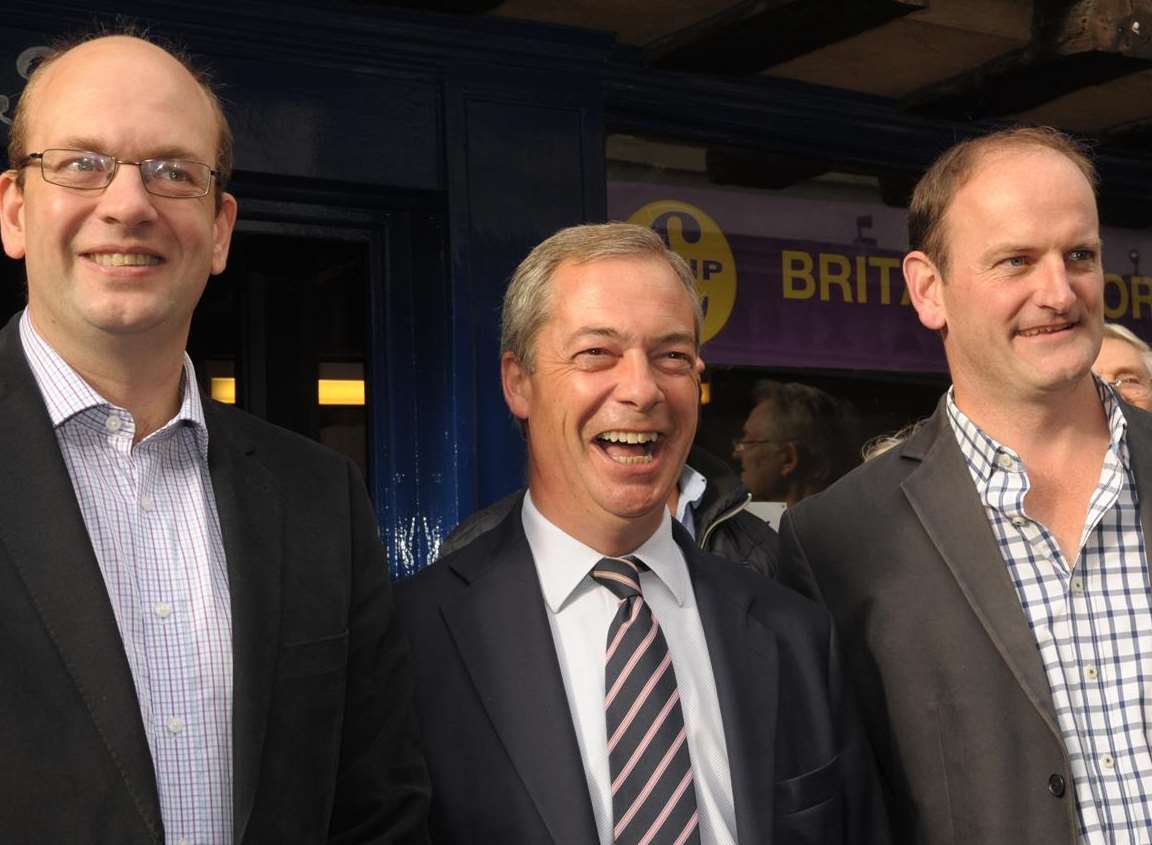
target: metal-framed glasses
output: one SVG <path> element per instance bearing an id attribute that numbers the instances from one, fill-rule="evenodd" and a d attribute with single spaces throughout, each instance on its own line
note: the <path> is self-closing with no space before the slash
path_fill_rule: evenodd
<path id="1" fill-rule="evenodd" d="M 1122 375 L 1113 380 L 1104 382 L 1128 400 L 1145 400 L 1152 396 L 1152 387 L 1147 380 L 1131 375 Z"/>
<path id="2" fill-rule="evenodd" d="M 102 190 L 112 183 L 121 164 L 137 166 L 145 189 L 151 195 L 170 198 L 198 198 L 207 195 L 218 172 L 205 163 L 192 160 L 173 158 L 158 158 L 135 161 L 117 159 L 113 156 L 92 151 L 60 148 L 52 148 L 28 154 L 19 166 L 26 167 L 38 160 L 44 181 L 59 186 L 83 190 Z"/>
<path id="3" fill-rule="evenodd" d="M 757 439 L 753 440 L 736 438 L 731 441 L 733 452 L 743 451 L 748 446 L 783 442 L 778 439 Z"/>

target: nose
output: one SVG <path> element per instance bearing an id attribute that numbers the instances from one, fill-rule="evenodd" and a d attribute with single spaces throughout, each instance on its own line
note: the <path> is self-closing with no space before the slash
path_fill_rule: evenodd
<path id="1" fill-rule="evenodd" d="M 1074 303 L 1077 297 L 1071 283 L 1069 269 L 1062 257 L 1053 257 L 1052 260 L 1044 262 L 1038 269 L 1038 284 L 1035 296 L 1037 303 L 1042 307 L 1058 312 L 1067 311 Z"/>
<path id="2" fill-rule="evenodd" d="M 131 227 L 146 223 L 157 217 L 152 195 L 145 190 L 137 165 L 121 163 L 118 168 L 111 183 L 105 188 L 100 197 L 98 212 L 105 222 L 116 223 Z"/>
<path id="3" fill-rule="evenodd" d="M 619 377 L 616 386 L 615 394 L 617 399 L 633 406 L 639 410 L 645 411 L 653 407 L 663 399 L 663 391 L 657 380 L 657 375 L 648 357 L 641 350 L 631 350 L 623 356 L 618 368 Z"/>

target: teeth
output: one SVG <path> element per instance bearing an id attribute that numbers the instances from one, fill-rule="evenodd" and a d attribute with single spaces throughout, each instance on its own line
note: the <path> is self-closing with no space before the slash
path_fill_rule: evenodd
<path id="1" fill-rule="evenodd" d="M 1068 325 L 1060 325 L 1062 326 L 1044 327 L 1020 331 L 1020 334 L 1024 336 L 1033 336 L 1058 332 L 1068 328 Z"/>
<path id="2" fill-rule="evenodd" d="M 146 266 L 160 264 L 160 258 L 153 255 L 133 253 L 92 253 L 88 255 L 97 265 L 114 267 L 125 266 Z"/>
<path id="3" fill-rule="evenodd" d="M 647 464 L 653 462 L 653 457 L 649 455 L 642 455 L 640 456 L 616 457 L 611 458 L 616 462 L 622 464 Z"/>
<path id="4" fill-rule="evenodd" d="M 638 444 L 653 443 L 657 441 L 660 436 L 658 432 L 610 431 L 598 435 L 598 439 L 616 443 Z"/>

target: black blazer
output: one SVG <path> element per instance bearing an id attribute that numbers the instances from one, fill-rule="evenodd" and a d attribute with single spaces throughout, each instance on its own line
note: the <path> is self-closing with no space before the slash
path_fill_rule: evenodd
<path id="1" fill-rule="evenodd" d="M 1075 845 L 1079 839 L 1071 772 L 1042 659 L 941 401 L 935 413 L 907 441 L 853 471 L 831 488 L 788 509 L 782 523 L 782 581 L 825 601 L 840 625 L 848 665 L 884 781 L 890 790 L 892 819 L 898 841 L 912 843 Z M 1152 537 L 1152 415 L 1124 405 L 1132 464 L 1140 493 L 1141 521 L 1145 538 Z"/>
<path id="2" fill-rule="evenodd" d="M 210 469 L 226 552 L 233 622 L 234 836 L 238 843 L 301 842 L 348 842 L 425 842 L 426 774 L 414 735 L 408 657 L 394 623 L 386 565 L 362 482 L 350 463 L 321 446 L 206 399 Z M 41 395 L 25 360 L 15 318 L 0 334 L 0 728 L 0 839 L 6 843 L 162 843 L 164 839 L 154 772 L 132 679 L 107 594 Z"/>
<path id="3" fill-rule="evenodd" d="M 418 712 L 433 782 L 432 840 L 441 843 L 590 845 L 598 840 L 582 762 L 536 571 L 517 506 L 499 526 L 397 587 L 397 607 L 416 656 Z M 759 575 L 697 550 L 685 531 L 676 535 L 687 559 L 713 667 L 731 768 L 739 841 L 756 845 L 790 845 L 887 842 L 886 824 L 870 757 L 845 698 L 830 621 L 822 610 Z"/>

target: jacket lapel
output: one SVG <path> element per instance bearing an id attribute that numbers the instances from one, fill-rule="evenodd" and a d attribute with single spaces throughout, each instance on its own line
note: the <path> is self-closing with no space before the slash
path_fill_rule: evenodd
<path id="1" fill-rule="evenodd" d="M 272 477 L 255 456 L 257 447 L 240 437 L 228 419 L 230 411 L 205 398 L 205 413 L 209 431 L 209 466 L 227 563 L 232 617 L 233 679 L 233 759 L 234 841 L 242 842 L 255 797 L 279 640 L 282 515 Z"/>
<path id="2" fill-rule="evenodd" d="M 1031 701 L 1056 735 L 1060 736 L 1047 677 L 1034 638 L 961 452 L 946 416 L 943 399 L 934 414 L 903 448 L 903 457 L 922 462 L 901 484 L 910 504 L 993 643 Z"/>
<path id="3" fill-rule="evenodd" d="M 1121 403 L 1128 425 L 1128 435 L 1127 440 L 1131 463 L 1138 493 L 1141 524 L 1146 550 L 1152 540 L 1152 491 L 1152 470 L 1152 416 Z M 1152 567 L 1152 555 L 1145 555 L 1149 558 L 1148 563 Z"/>
<path id="4" fill-rule="evenodd" d="M 0 486 L 0 547 L 22 579 L 70 675 L 149 830 L 158 841 L 163 835 L 155 775 L 132 678 L 105 585 L 44 403 L 22 352 L 16 316 L 0 334 L 0 463 L 5 469 L 5 483 Z M 45 508 L 51 509 L 51 530 L 47 530 Z"/>
<path id="5" fill-rule="evenodd" d="M 772 841 L 775 747 L 778 701 L 778 654 L 774 635 L 751 614 L 752 597 L 737 585 L 722 584 L 729 573 L 696 550 L 686 532 L 675 526 L 676 538 L 689 565 L 698 610 L 706 640 L 721 711 L 732 783 L 739 842 L 768 843 Z"/>
<path id="6" fill-rule="evenodd" d="M 500 528 L 491 555 L 470 555 L 449 565 L 470 585 L 463 597 L 443 607 L 441 612 L 493 725 L 556 845 L 586 845 L 598 839 L 581 757 L 545 607 L 531 553 L 516 507 Z"/>

